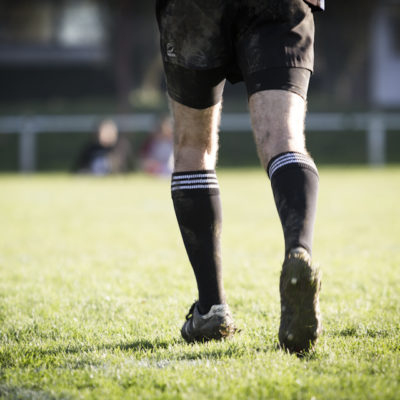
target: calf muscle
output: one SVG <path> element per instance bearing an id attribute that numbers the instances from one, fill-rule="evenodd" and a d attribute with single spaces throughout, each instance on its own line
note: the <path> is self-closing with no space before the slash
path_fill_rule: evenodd
<path id="1" fill-rule="evenodd" d="M 304 134 L 305 101 L 298 95 L 291 92 L 280 90 L 268 90 L 255 93 L 250 97 L 249 102 L 252 126 L 258 153 L 262 164 L 266 168 L 271 158 L 280 153 L 290 151 L 306 153 Z"/>
<path id="2" fill-rule="evenodd" d="M 175 172 L 188 170 L 215 169 L 218 147 L 218 132 L 220 120 L 221 108 L 221 103 L 204 109 L 196 109 L 188 107 L 170 99 L 171 108 L 174 119 L 174 140 Z"/>

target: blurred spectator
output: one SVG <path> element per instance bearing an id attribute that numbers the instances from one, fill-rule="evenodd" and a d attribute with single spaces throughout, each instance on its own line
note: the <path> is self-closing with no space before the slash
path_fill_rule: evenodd
<path id="1" fill-rule="evenodd" d="M 120 136 L 118 130 L 117 125 L 111 120 L 103 120 L 100 124 L 97 130 L 95 140 L 84 147 L 77 160 L 74 171 L 80 173 L 85 173 L 97 175 L 104 175 L 116 173 L 123 173 L 133 169 L 133 154 L 130 142 L 127 139 Z"/>
<path id="2" fill-rule="evenodd" d="M 170 117 L 162 117 L 156 129 L 150 135 L 143 145 L 140 152 L 141 166 L 144 171 L 151 174 L 163 176 L 168 176 L 172 173 L 173 167 L 173 125 Z"/>

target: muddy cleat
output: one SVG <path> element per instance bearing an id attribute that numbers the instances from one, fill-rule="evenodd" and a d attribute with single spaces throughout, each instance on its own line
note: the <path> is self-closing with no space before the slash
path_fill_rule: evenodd
<path id="1" fill-rule="evenodd" d="M 183 325 L 181 331 L 182 337 L 189 343 L 198 341 L 202 342 L 214 339 L 219 340 L 232 337 L 237 329 L 234 324 L 228 305 L 224 304 L 217 305 L 213 305 L 207 314 L 201 315 L 198 309 L 198 304 L 196 301 L 191 307 L 186 317 L 186 321 Z"/>
<path id="2" fill-rule="evenodd" d="M 281 312 L 281 319 L 279 333 L 279 341 L 282 348 L 294 353 L 303 353 L 313 350 L 315 344 L 322 331 L 321 319 L 319 305 L 319 295 L 321 284 L 320 273 L 318 267 L 312 266 L 310 256 L 306 250 L 302 248 L 296 248 L 291 251 L 284 261 L 280 278 Z"/>

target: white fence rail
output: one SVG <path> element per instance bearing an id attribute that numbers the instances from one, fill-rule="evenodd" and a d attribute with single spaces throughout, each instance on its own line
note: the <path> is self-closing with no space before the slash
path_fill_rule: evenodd
<path id="1" fill-rule="evenodd" d="M 19 134 L 19 166 L 21 172 L 30 172 L 36 169 L 36 136 L 42 133 L 93 132 L 97 123 L 104 118 L 98 115 L 78 115 L 58 116 L 39 115 L 35 116 L 10 116 L 0 117 L 0 134 Z M 400 130 L 400 113 L 354 113 L 350 114 L 340 113 L 309 113 L 306 122 L 306 131 L 335 131 L 364 130 L 367 135 L 367 155 L 369 164 L 377 166 L 385 164 L 386 158 L 386 130 Z M 138 114 L 136 115 L 117 115 L 111 117 L 117 124 L 121 132 L 152 131 L 157 121 L 157 116 L 153 114 Z M 228 114 L 222 115 L 221 130 L 235 132 L 249 131 L 251 128 L 248 114 L 244 113 Z"/>

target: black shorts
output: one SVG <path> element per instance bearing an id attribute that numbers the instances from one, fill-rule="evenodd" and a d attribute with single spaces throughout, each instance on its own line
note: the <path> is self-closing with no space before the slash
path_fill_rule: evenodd
<path id="1" fill-rule="evenodd" d="M 213 105 L 221 100 L 225 78 L 234 83 L 244 80 L 249 95 L 262 90 L 279 89 L 292 91 L 305 98 L 313 65 L 314 20 L 311 8 L 302 0 L 157 0 L 157 18 L 160 31 L 160 44 L 169 95 L 175 100 L 190 107 L 205 108 Z"/>

